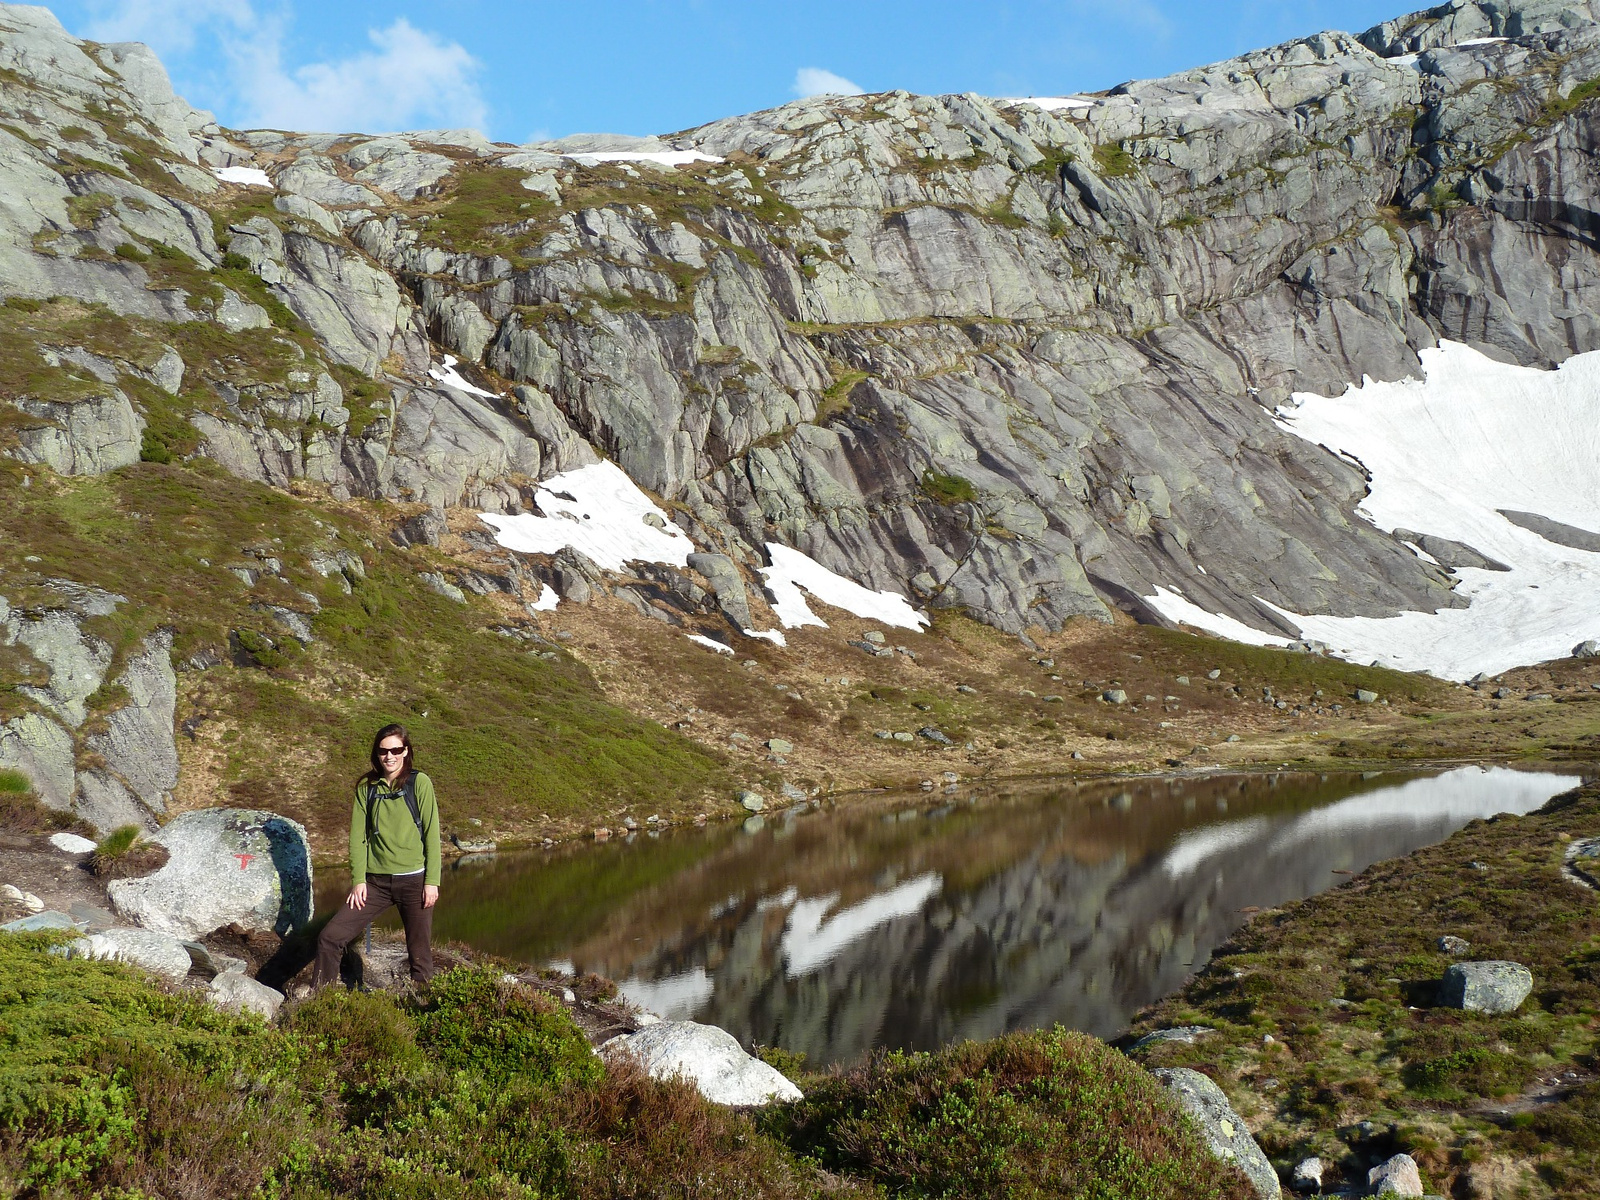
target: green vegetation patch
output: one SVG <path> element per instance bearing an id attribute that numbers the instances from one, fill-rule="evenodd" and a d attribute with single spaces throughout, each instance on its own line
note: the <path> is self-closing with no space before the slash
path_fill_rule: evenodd
<path id="1" fill-rule="evenodd" d="M 924 494 L 939 504 L 950 505 L 976 502 L 977 494 L 971 482 L 959 475 L 938 473 L 930 469 L 924 472 L 921 482 L 921 487 Z"/>
<path id="2" fill-rule="evenodd" d="M 1589 1079 L 1600 1045 L 1600 907 L 1594 892 L 1561 877 L 1563 853 L 1571 838 L 1600 834 L 1600 786 L 1556 799 L 1534 815 L 1475 821 L 1447 842 L 1372 868 L 1343 887 L 1260 917 L 1239 933 L 1183 993 L 1156 1006 L 1134 1025 L 1135 1034 L 1170 1025 L 1204 1023 L 1216 1032 L 1194 1044 L 1164 1043 L 1142 1053 L 1148 1064 L 1196 1066 L 1215 1076 L 1241 1111 L 1262 1125 L 1257 1138 L 1280 1168 L 1312 1153 L 1341 1164 L 1346 1181 L 1364 1180 L 1368 1154 L 1408 1151 L 1421 1163 L 1431 1192 L 1475 1193 L 1475 1163 L 1506 1160 L 1528 1194 L 1600 1197 L 1600 1137 L 1592 1132 L 1598 1089 Z M 1534 991 L 1515 1014 L 1491 1015 L 1438 1007 L 1438 981 L 1454 959 L 1436 946 L 1444 933 L 1467 939 L 1470 960 L 1508 959 L 1524 963 L 1534 975 Z M 1540 1083 L 1571 1071 L 1576 1085 L 1539 1092 Z M 1380 1133 L 1342 1138 L 1365 1120 Z"/>
<path id="3" fill-rule="evenodd" d="M 1058 1028 L 1049 1032 L 1012 1035 L 984 1043 L 965 1043 L 931 1054 L 887 1053 L 844 1075 L 811 1080 L 806 1101 L 768 1117 L 767 1125 L 829 1170 L 860 1176 L 895 1196 L 957 1198 L 1043 1196 L 1172 1198 L 1233 1197 L 1249 1191 L 1244 1178 L 1205 1150 L 1185 1120 L 1177 1117 L 1155 1079 L 1094 1038 Z"/>
<path id="4" fill-rule="evenodd" d="M 1099 172 L 1103 177 L 1114 178 L 1126 177 L 1138 174 L 1137 160 L 1122 145 L 1115 143 L 1097 144 L 1094 150 L 1094 158 Z"/>

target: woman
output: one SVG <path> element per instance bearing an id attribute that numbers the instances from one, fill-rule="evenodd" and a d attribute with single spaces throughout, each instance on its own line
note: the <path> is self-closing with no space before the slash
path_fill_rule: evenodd
<path id="1" fill-rule="evenodd" d="M 327 923 L 318 940 L 313 988 L 336 981 L 345 947 L 389 907 L 398 906 L 405 931 L 411 980 L 421 983 L 432 977 L 431 931 L 432 911 L 439 895 L 440 839 L 438 808 L 430 777 L 414 769 L 412 745 L 405 727 L 391 723 L 380 730 L 372 742 L 371 769 L 357 784 L 351 822 L 350 849 L 352 888 L 342 909 Z"/>

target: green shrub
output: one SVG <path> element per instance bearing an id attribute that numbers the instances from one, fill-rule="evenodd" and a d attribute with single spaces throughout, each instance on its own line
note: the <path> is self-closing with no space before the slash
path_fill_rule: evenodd
<path id="1" fill-rule="evenodd" d="M 1133 156 L 1120 144 L 1108 143 L 1095 146 L 1094 158 L 1102 176 L 1113 178 L 1129 176 L 1137 173 L 1137 163 Z"/>
<path id="2" fill-rule="evenodd" d="M 168 854 L 163 846 L 142 841 L 142 830 L 136 825 L 129 824 L 117 828 L 98 842 L 89 859 L 90 870 L 97 876 L 104 878 L 125 878 L 145 874 L 162 866 L 167 860 Z"/>
<path id="3" fill-rule="evenodd" d="M 959 475 L 937 473 L 930 469 L 924 472 L 921 483 L 922 489 L 925 495 L 943 505 L 974 502 L 977 498 L 975 489 L 969 481 Z"/>
<path id="4" fill-rule="evenodd" d="M 130 261 L 142 263 L 149 261 L 150 255 L 132 242 L 124 242 L 116 246 L 115 253 L 117 257 Z"/>
<path id="5" fill-rule="evenodd" d="M 442 1065 L 452 1069 L 472 1068 L 493 1082 L 519 1079 L 540 1086 L 595 1083 L 603 1072 L 580 1030 L 560 1004 L 542 993 L 502 982 L 493 971 L 463 967 L 441 974 L 432 981 L 417 1017 L 420 1044 Z"/>
<path id="6" fill-rule="evenodd" d="M 0 794 L 14 795 L 32 793 L 31 784 L 27 776 L 18 771 L 11 769 L 0 769 Z"/>
<path id="7" fill-rule="evenodd" d="M 1248 1193 L 1242 1177 L 1213 1157 L 1190 1126 L 1176 1116 L 1155 1079 L 1094 1038 L 1059 1028 L 1045 1033 L 1012 1035 L 987 1043 L 965 1043 L 931 1054 L 880 1054 L 858 1069 L 814 1085 L 805 1101 L 765 1117 L 768 1127 L 826 1168 L 860 1174 L 892 1194 L 921 1197 L 1043 1196 L 1172 1198 L 1229 1197 Z"/>
<path id="8" fill-rule="evenodd" d="M 220 265 L 224 270 L 249 270 L 251 266 L 250 260 L 243 255 L 235 252 L 228 252 L 223 255 Z"/>
<path id="9" fill-rule="evenodd" d="M 36 299 L 17 296 L 10 296 L 5 299 L 5 307 L 14 311 L 29 313 L 36 313 L 43 307 L 43 303 Z"/>

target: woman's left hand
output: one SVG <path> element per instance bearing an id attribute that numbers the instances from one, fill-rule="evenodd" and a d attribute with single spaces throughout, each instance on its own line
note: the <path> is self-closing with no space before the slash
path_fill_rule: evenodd
<path id="1" fill-rule="evenodd" d="M 425 885 L 423 893 L 423 908 L 430 908 L 434 907 L 437 901 L 440 888 L 436 885 Z"/>

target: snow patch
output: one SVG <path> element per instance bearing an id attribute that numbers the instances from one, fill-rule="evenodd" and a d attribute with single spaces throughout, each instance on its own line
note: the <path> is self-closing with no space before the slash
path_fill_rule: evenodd
<path id="1" fill-rule="evenodd" d="M 675 167 L 700 162 L 719 164 L 726 161 L 721 157 L 693 150 L 647 151 L 618 151 L 577 152 L 563 155 L 563 157 L 591 166 L 603 162 L 645 162 L 668 167 Z"/>
<path id="2" fill-rule="evenodd" d="M 275 188 L 274 184 L 263 169 L 238 166 L 230 166 L 216 169 L 214 173 L 218 179 L 224 182 L 256 187 Z"/>
<path id="3" fill-rule="evenodd" d="M 1503 43 L 1509 39 L 1502 37 L 1482 37 L 1462 41 L 1454 44 L 1450 48 L 1464 48 Z"/>
<path id="4" fill-rule="evenodd" d="M 770 542 L 765 545 L 772 565 L 761 569 L 761 574 L 773 599 L 772 609 L 785 629 L 812 625 L 827 628 L 826 623 L 811 611 L 803 593 L 809 593 L 816 600 L 864 618 L 896 627 L 919 630 L 928 624 L 928 618 L 900 595 L 891 591 L 873 591 L 826 568 L 801 552 L 780 544 Z"/>
<path id="5" fill-rule="evenodd" d="M 731 656 L 734 652 L 728 644 L 703 635 L 691 634 L 687 636 L 688 640 L 712 650 L 720 654 L 726 654 Z"/>
<path id="6" fill-rule="evenodd" d="M 1600 351 L 1573 356 L 1553 372 L 1500 363 L 1461 343 L 1444 342 L 1420 353 L 1426 378 L 1387 383 L 1366 380 L 1336 398 L 1298 392 L 1276 415 L 1281 428 L 1362 463 L 1373 479 L 1369 493 L 1356 512 L 1384 531 L 1404 528 L 1455 540 L 1511 567 L 1506 573 L 1459 567 L 1457 592 L 1470 601 L 1467 607 L 1376 618 L 1303 615 L 1268 605 L 1300 628 L 1302 638 L 1323 641 L 1338 657 L 1461 680 L 1568 655 L 1574 644 L 1600 635 L 1600 555 L 1553 543 L 1501 516 L 1499 510 L 1529 512 L 1600 534 Z M 1202 609 L 1160 587 L 1150 604 L 1169 618 L 1256 645 L 1283 644 L 1281 639 Z"/>
<path id="7" fill-rule="evenodd" d="M 525 513 L 512 516 L 480 512 L 480 519 L 494 529 L 497 542 L 509 549 L 526 553 L 553 554 L 568 546 L 582 553 L 604 570 L 619 571 L 627 562 L 642 561 L 683 567 L 695 546 L 620 468 L 608 460 L 548 478 L 538 485 L 535 499 L 541 514 Z M 647 518 L 654 516 L 660 524 L 652 524 Z"/>
<path id="8" fill-rule="evenodd" d="M 429 377 L 451 388 L 469 394 L 491 399 L 500 399 L 499 395 L 475 386 L 462 377 L 456 369 L 459 360 L 451 355 L 446 355 L 441 367 L 430 367 L 427 372 Z"/>
<path id="9" fill-rule="evenodd" d="M 1073 111 L 1090 109 L 1096 106 L 1096 100 L 1079 96 L 1065 96 L 1061 97 L 1013 97 L 999 98 L 997 103 L 1012 107 L 1024 104 L 1028 104 L 1050 112 L 1061 110 Z"/>
<path id="10" fill-rule="evenodd" d="M 786 637 L 781 631 L 775 630 L 758 631 L 754 630 L 743 630 L 745 636 L 769 641 L 780 647 L 787 646 Z"/>
<path id="11" fill-rule="evenodd" d="M 554 611 L 560 603 L 560 595 L 547 583 L 542 585 L 540 596 L 528 606 L 533 611 Z"/>

